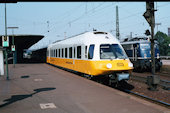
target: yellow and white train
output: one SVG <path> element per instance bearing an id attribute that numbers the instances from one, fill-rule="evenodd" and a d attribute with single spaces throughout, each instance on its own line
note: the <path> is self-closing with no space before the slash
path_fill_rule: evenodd
<path id="1" fill-rule="evenodd" d="M 105 32 L 94 31 L 92 32 L 87 32 L 68 38 L 54 43 L 49 45 L 47 49 L 47 63 L 57 66 L 61 67 L 81 73 L 87 77 L 91 78 L 92 77 L 104 77 L 109 78 L 110 84 L 116 82 L 123 80 L 128 80 L 130 76 L 130 74 L 133 68 L 133 64 L 130 61 L 121 45 L 117 39 L 110 34 L 111 33 Z"/>

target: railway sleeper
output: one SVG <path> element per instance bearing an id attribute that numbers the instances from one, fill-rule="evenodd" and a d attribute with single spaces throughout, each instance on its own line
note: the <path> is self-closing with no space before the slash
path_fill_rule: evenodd
<path id="1" fill-rule="evenodd" d="M 162 86 L 162 88 L 166 90 L 170 90 L 170 81 L 164 80 L 160 80 L 160 84 L 158 85 Z"/>

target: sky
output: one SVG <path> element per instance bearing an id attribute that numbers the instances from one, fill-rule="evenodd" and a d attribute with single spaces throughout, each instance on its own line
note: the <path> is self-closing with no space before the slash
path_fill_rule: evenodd
<path id="1" fill-rule="evenodd" d="M 143 14 L 146 10 L 146 2 L 106 2 L 102 1 L 98 2 L 87 2 L 81 1 L 83 2 L 23 2 L 11 3 L 7 4 L 7 27 L 18 27 L 18 29 L 14 29 L 14 34 L 25 34 L 40 35 L 44 35 L 44 38 L 30 48 L 31 49 L 37 49 L 45 47 L 49 45 L 50 43 L 79 34 L 86 31 L 93 31 L 94 28 L 95 30 L 109 32 L 116 36 L 116 6 L 118 6 L 119 18 L 119 24 L 120 38 L 123 39 L 130 35 L 131 31 L 133 36 L 144 36 L 145 30 L 150 29 L 149 25 L 143 16 Z M 155 2 L 155 9 L 158 9 L 155 13 L 155 23 L 161 23 L 161 25 L 155 26 L 155 32 L 160 31 L 168 34 L 168 27 L 170 27 L 170 2 Z M 0 3 L 0 35 L 5 35 L 5 4 Z M 12 34 L 12 30 L 8 29 L 6 34 Z"/>

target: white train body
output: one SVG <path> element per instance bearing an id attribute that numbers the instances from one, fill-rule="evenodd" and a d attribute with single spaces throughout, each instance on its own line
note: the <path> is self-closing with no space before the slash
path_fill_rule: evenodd
<path id="1" fill-rule="evenodd" d="M 95 31 L 97 32 L 88 32 L 69 38 L 59 41 L 49 45 L 47 49 L 47 63 L 62 67 L 79 72 L 83 73 L 83 74 L 95 76 L 104 75 L 109 75 L 113 74 L 118 73 L 122 76 L 118 79 L 120 80 L 129 78 L 129 74 L 132 70 L 133 69 L 133 65 L 130 61 L 125 52 L 119 41 L 109 33 L 107 32 L 99 32 Z"/>

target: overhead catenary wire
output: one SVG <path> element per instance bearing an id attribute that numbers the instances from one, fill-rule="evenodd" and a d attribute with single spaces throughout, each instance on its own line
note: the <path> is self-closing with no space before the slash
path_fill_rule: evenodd
<path id="1" fill-rule="evenodd" d="M 107 6 L 111 6 L 113 5 L 113 3 L 110 5 L 110 4 L 106 6 L 103 8 L 101 8 L 97 10 L 97 8 L 101 7 L 103 4 L 103 3 L 100 4 L 96 7 L 95 7 L 92 9 L 86 12 L 87 14 L 91 14 L 89 13 L 93 14 L 93 12 L 91 11 L 96 10 L 95 13 L 99 11 L 99 10 L 103 10 L 104 9 L 109 7 Z M 83 18 L 83 16 L 87 16 L 84 14 L 82 14 L 82 15 L 75 19 L 71 21 L 67 22 L 68 23 L 63 26 L 67 26 L 67 24 L 73 24 L 73 22 L 75 22 Z M 124 6 L 126 5 L 125 3 Z M 122 5 L 122 7 L 123 7 L 123 6 Z"/>
<path id="2" fill-rule="evenodd" d="M 73 23 L 73 22 L 77 21 L 82 18 L 82 17 L 85 16 L 85 13 L 83 13 L 82 15 L 75 19 L 65 23 L 64 25 L 63 24 L 61 26 L 66 26 Z M 93 9 L 97 9 L 99 7 L 104 4 L 103 3 L 101 3 Z M 91 12 L 92 10 L 90 10 L 86 12 L 88 13 Z M 60 29 L 60 26 L 59 26 Z M 54 29 L 53 30 L 54 30 Z M 54 32 L 54 31 L 53 31 Z M 52 32 L 51 33 L 52 33 Z"/>
<path id="3" fill-rule="evenodd" d="M 102 14 L 97 13 L 100 11 L 105 11 L 103 10 L 108 8 L 107 6 L 111 7 L 114 4 L 110 4 L 105 6 L 103 5 L 99 6 L 100 5 L 99 3 L 98 7 L 97 9 L 96 6 L 91 9 L 85 9 L 88 11 L 83 12 L 85 13 L 79 16 L 80 17 L 73 18 L 73 19 L 69 21 L 65 21 L 61 23 L 56 23 L 58 24 L 56 27 L 54 23 L 53 26 L 56 29 L 50 28 L 50 29 L 54 31 L 50 33 L 58 32 L 56 33 L 58 34 L 62 34 L 62 30 L 66 31 L 67 30 L 72 30 L 74 26 L 76 26 L 77 23 L 81 23 L 80 20 L 82 19 L 86 19 L 84 18 L 91 20 L 85 16 L 92 17 L 98 15 L 99 19 L 101 14 L 102 16 Z M 125 17 L 120 18 L 121 21 L 124 20 L 128 19 L 132 17 L 136 17 L 135 18 L 138 16 L 139 17 L 140 15 L 138 14 L 142 14 L 142 10 L 141 12 L 133 13 L 132 13 L 129 15 Z M 112 21 L 108 20 L 111 22 L 102 22 L 99 26 L 103 27 L 104 26 L 111 24 L 115 25 L 114 24 L 115 21 Z M 88 22 L 86 23 L 88 24 L 90 23 L 91 29 L 93 25 L 93 22 Z M 140 22 L 140 24 L 147 23 L 145 22 Z M 162 5 L 160 5 L 159 8 L 164 6 Z M 85 23 L 81 25 L 82 26 L 86 25 L 85 24 Z M 58 29 L 56 28 L 61 28 L 62 25 L 62 29 Z M 127 28 L 125 27 L 123 28 L 121 29 L 123 29 Z M 129 27 L 131 26 L 133 25 L 129 25 Z M 49 34 L 49 35 L 51 34 L 47 33 L 45 34 Z M 125 3 L 124 6 L 126 6 Z M 103 15 L 102 18 L 104 18 Z M 77 22 L 76 23 L 76 24 L 73 23 Z M 137 24 L 132 24 L 135 25 Z M 165 3 L 164 5 L 166 5 Z M 86 12 L 86 16 L 85 14 Z M 69 16 L 69 13 L 68 14 Z"/>

